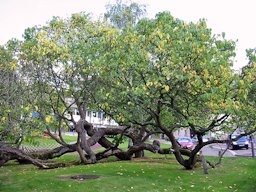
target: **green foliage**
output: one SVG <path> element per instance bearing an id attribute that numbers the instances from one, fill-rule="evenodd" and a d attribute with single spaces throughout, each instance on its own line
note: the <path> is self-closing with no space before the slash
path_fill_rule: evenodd
<path id="1" fill-rule="evenodd" d="M 24 139 L 24 142 L 34 146 L 39 146 L 40 142 L 36 140 L 35 141 L 35 137 L 31 135 L 26 135 Z"/>
<path id="2" fill-rule="evenodd" d="M 116 3 L 114 4 L 108 4 L 106 7 L 107 11 L 104 15 L 105 19 L 110 21 L 114 26 L 120 29 L 125 29 L 135 25 L 139 19 L 145 15 L 146 11 L 146 6 L 133 2 L 129 2 L 129 4 L 125 3 L 124 4 L 122 0 L 116 0 Z"/>
<path id="3" fill-rule="evenodd" d="M 28 111 L 25 110 L 23 106 L 27 104 L 22 100 L 24 99 L 22 94 L 23 90 L 23 82 L 19 79 L 18 70 L 18 62 L 14 56 L 17 46 L 17 40 L 11 40 L 4 46 L 0 48 L 0 72 L 1 76 L 0 83 L 0 141 L 3 142 L 7 141 L 15 144 L 19 143 L 25 133 L 28 132 L 28 125 L 25 120 L 29 115 Z"/>
<path id="4" fill-rule="evenodd" d="M 238 126 L 243 127 L 246 133 L 247 132 L 255 130 L 256 123 L 255 112 L 256 101 L 255 94 L 256 86 L 255 82 L 256 76 L 255 70 L 256 72 L 256 66 L 255 64 L 256 60 L 255 53 L 255 49 L 248 49 L 247 52 L 249 63 L 242 69 L 242 73 L 240 74 L 239 87 L 240 88 L 237 94 L 239 94 L 240 97 L 239 110 L 237 113 L 238 119 L 237 117 L 237 122 Z"/>
<path id="5" fill-rule="evenodd" d="M 118 144 L 121 144 L 126 143 L 127 145 L 127 139 L 128 141 L 127 137 L 121 137 L 117 135 L 118 136 L 114 136 L 113 139 L 112 143 L 120 145 Z"/>
<path id="6" fill-rule="evenodd" d="M 235 55 L 235 44 L 233 41 L 224 39 L 221 35 L 213 35 L 207 26 L 205 20 L 201 20 L 197 23 L 187 23 L 173 17 L 167 12 L 157 14 L 155 19 L 143 19 L 136 25 L 134 30 L 129 30 L 117 35 L 116 39 L 112 39 L 107 53 L 101 58 L 103 62 L 99 62 L 101 70 L 100 75 L 106 83 L 100 90 L 97 97 L 101 107 L 110 113 L 114 119 L 127 125 L 130 123 L 141 125 L 150 117 L 154 120 L 157 116 L 161 114 L 160 123 L 166 127 L 170 127 L 174 124 L 186 126 L 195 125 L 194 128 L 199 129 L 208 127 L 223 114 L 234 115 L 239 109 L 239 103 L 241 98 L 246 96 L 247 90 L 239 76 L 235 74 L 232 70 L 233 59 Z M 240 96 L 236 93 L 240 91 Z M 152 121 L 153 124 L 157 122 Z"/>
<path id="7" fill-rule="evenodd" d="M 249 65 L 255 63 L 256 61 L 256 48 L 252 49 L 248 49 L 246 50 L 247 56 L 249 60 Z"/>
<path id="8" fill-rule="evenodd" d="M 0 72 L 4 74 L 14 74 L 13 71 L 19 72 L 22 88 L 22 103 L 16 104 L 17 114 L 24 118 L 24 127 L 31 123 L 32 127 L 49 128 L 56 130 L 75 120 L 67 115 L 68 111 L 77 106 L 103 111 L 121 125 L 139 127 L 146 125 L 153 129 L 163 127 L 170 129 L 187 127 L 203 133 L 217 129 L 228 128 L 234 128 L 238 119 L 242 127 L 248 124 L 248 119 L 253 119 L 255 100 L 254 96 L 255 84 L 255 53 L 253 49 L 247 51 L 251 64 L 241 74 L 236 74 L 232 69 L 235 52 L 235 42 L 226 39 L 224 34 L 220 35 L 212 34 L 211 28 L 208 28 L 205 20 L 201 20 L 196 23 L 187 23 L 174 17 L 168 12 L 158 13 L 154 19 L 139 19 L 145 13 L 144 6 L 134 3 L 127 5 L 118 0 L 116 5 L 108 5 L 106 16 L 116 28 L 109 25 L 105 22 L 92 20 L 89 15 L 84 13 L 74 14 L 68 18 L 53 17 L 45 26 L 36 26 L 25 30 L 23 42 L 14 41 L 10 42 L 7 49 L 1 48 L 1 65 Z M 10 105 L 1 111 L 1 131 L 5 128 L 11 106 Z M 39 112 L 39 118 L 31 119 L 29 114 L 33 111 Z M 7 87 L 1 81 L 0 90 L 3 94 Z M 20 123 L 15 129 L 23 130 Z M 251 130 L 255 123 L 251 122 Z M 58 114 L 58 119 L 52 116 Z M 12 58 L 17 58 L 18 62 Z"/>
<path id="9" fill-rule="evenodd" d="M 62 121 L 74 121 L 71 117 L 67 117 L 68 111 L 82 103 L 88 108 L 94 108 L 91 95 L 98 89 L 97 70 L 95 66 L 98 62 L 98 57 L 103 54 L 107 49 L 101 45 L 106 42 L 106 37 L 110 34 L 115 31 L 113 28 L 99 21 L 92 21 L 88 14 L 82 13 L 73 15 L 66 19 L 55 17 L 45 26 L 41 27 L 34 27 L 25 31 L 24 40 L 21 45 L 19 51 L 19 59 L 22 64 L 21 69 L 23 78 L 27 79 L 27 93 L 32 105 L 30 109 L 39 112 L 41 118 L 37 119 L 53 130 L 60 128 L 60 126 L 64 126 Z M 50 117 L 54 114 L 59 116 L 58 120 Z"/>

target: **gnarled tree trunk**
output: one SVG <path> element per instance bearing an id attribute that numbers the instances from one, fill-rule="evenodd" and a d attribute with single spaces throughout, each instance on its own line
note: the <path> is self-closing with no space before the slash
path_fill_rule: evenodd
<path id="1" fill-rule="evenodd" d="M 22 150 L 4 145 L 2 144 L 0 147 L 0 166 L 1 166 L 5 163 L 10 160 L 15 160 L 13 159 L 24 161 L 24 160 L 29 162 L 40 168 L 45 169 L 55 168 L 58 167 L 63 166 L 63 164 L 47 164 L 47 162 L 43 162 L 42 160 L 33 158 L 22 151 Z"/>

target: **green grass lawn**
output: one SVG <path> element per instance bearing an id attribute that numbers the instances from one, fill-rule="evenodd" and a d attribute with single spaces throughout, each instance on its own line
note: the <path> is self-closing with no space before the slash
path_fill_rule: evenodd
<path id="1" fill-rule="evenodd" d="M 56 141 L 49 136 L 32 136 L 31 135 L 30 140 L 25 140 L 23 143 L 23 145 L 29 146 L 33 146 L 50 145 L 56 145 L 57 143 Z M 67 135 L 62 135 L 63 138 L 65 142 L 69 143 L 76 142 L 77 138 L 77 136 Z M 126 138 L 120 143 L 119 148 L 123 149 L 127 149 L 128 143 L 128 139 Z M 170 147 L 170 145 L 166 144 L 161 144 L 161 147 L 166 148 Z M 112 142 L 115 139 L 111 138 L 106 138 Z M 151 143 L 153 142 L 149 142 L 147 143 Z"/>
<path id="2" fill-rule="evenodd" d="M 231 192 L 237 191 L 250 192 L 256 192 L 256 159 L 246 158 L 223 158 L 223 164 L 219 167 L 214 169 L 210 169 L 208 175 L 203 174 L 203 170 L 200 166 L 194 170 L 188 171 L 183 169 L 176 161 L 171 154 L 166 157 L 162 156 L 155 156 L 137 160 L 127 161 L 103 162 L 92 165 L 80 166 L 74 166 L 49 170 L 40 170 L 31 165 L 18 165 L 12 161 L 5 166 L 0 168 L 0 191 L 10 192 L 17 191 L 32 191 L 55 192 L 72 191 L 77 192 L 81 191 L 86 192 L 122 192 L 126 191 L 143 192 L 158 192 L 173 191 L 177 192 L 182 191 L 196 192 L 201 191 L 211 191 L 220 192 L 224 191 Z M 89 180 L 81 181 L 60 179 L 59 176 L 80 175 L 82 174 L 89 174 L 101 176 L 95 180 Z M 69 160 L 78 157 L 73 154 L 61 157 L 58 161 Z M 212 156 L 210 160 L 214 160 Z"/>
<path id="3" fill-rule="evenodd" d="M 48 136 L 34 136 L 32 140 L 33 142 L 26 141 L 21 145 L 25 148 L 30 148 L 35 150 L 38 149 L 49 149 L 54 148 L 60 145 L 55 141 L 55 140 Z M 77 136 L 75 136 L 63 135 L 63 139 L 68 143 L 71 143 L 76 142 L 77 138 Z M 127 150 L 128 144 L 128 139 L 125 139 L 124 141 L 119 144 L 119 148 L 125 150 Z M 161 147 L 164 148 L 168 148 L 171 146 L 167 144 L 161 144 Z M 112 143 L 113 139 L 114 138 L 108 138 Z M 105 149 L 103 149 L 98 150 L 101 151 Z"/>
<path id="4" fill-rule="evenodd" d="M 177 192 L 182 191 L 194 192 L 203 191 L 213 191 L 218 192 L 227 191 L 256 192 L 256 159 L 246 158 L 224 158 L 221 166 L 217 168 L 209 170 L 209 175 L 203 174 L 203 170 L 200 166 L 194 170 L 190 171 L 184 170 L 176 161 L 172 155 L 167 156 L 145 152 L 146 158 L 129 161 L 112 161 L 116 158 L 112 157 L 94 165 L 80 166 L 74 166 L 49 170 L 40 170 L 31 165 L 19 165 L 14 162 L 10 162 L 5 166 L 0 168 L 0 191 L 53 191 L 75 191 L 98 192 L 107 192 L 111 191 L 118 192 L 125 191 L 156 192 L 173 191 Z M 81 175 L 82 174 L 100 175 L 100 179 L 81 181 L 60 179 L 59 176 Z M 47 137 L 36 137 L 35 140 L 39 142 L 39 146 L 50 145 L 54 145 L 55 141 Z M 78 155 L 72 154 L 67 154 L 55 160 L 59 162 L 67 162 L 78 159 Z M 76 141 L 76 137 L 72 136 L 63 136 L 67 142 L 72 142 Z M 127 149 L 127 140 L 119 146 L 123 149 Z M 168 145 L 160 145 L 164 148 L 171 147 Z M 214 160 L 214 157 L 207 157 L 207 159 Z M 30 145 L 28 142 L 26 145 Z"/>
<path id="5" fill-rule="evenodd" d="M 24 149 L 35 150 L 48 149 L 52 149 L 56 147 L 61 146 L 55 140 L 48 136 L 34 136 L 29 139 L 30 140 L 25 140 L 22 144 L 22 148 Z M 76 142 L 77 138 L 77 136 L 73 136 L 63 135 L 63 138 L 65 142 L 70 143 Z"/>
<path id="6" fill-rule="evenodd" d="M 35 146 L 39 145 L 40 147 L 40 145 L 49 144 L 51 145 L 56 144 L 56 141 L 49 136 L 35 136 L 34 135 L 33 140 L 36 144 Z M 75 142 L 77 140 L 77 136 L 75 136 L 63 135 L 64 142 L 65 140 L 68 143 Z M 26 141 L 25 140 L 24 145 L 32 145 L 34 144 L 28 141 Z"/>

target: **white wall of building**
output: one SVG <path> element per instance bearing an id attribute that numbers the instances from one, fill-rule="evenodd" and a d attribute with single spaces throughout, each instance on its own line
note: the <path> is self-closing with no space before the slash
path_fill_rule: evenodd
<path id="1" fill-rule="evenodd" d="M 118 126 L 118 124 L 112 119 L 108 117 L 105 117 L 103 112 L 90 111 L 86 111 L 86 121 L 93 124 L 96 128 L 99 127 L 99 128 L 101 127 L 114 126 Z M 80 115 L 78 109 L 74 108 L 70 111 L 72 113 L 73 117 L 76 122 L 79 121 L 80 117 Z"/>

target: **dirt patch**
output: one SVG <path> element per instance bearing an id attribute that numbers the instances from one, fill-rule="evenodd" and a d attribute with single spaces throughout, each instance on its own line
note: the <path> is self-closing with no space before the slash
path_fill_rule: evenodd
<path id="1" fill-rule="evenodd" d="M 101 177 L 97 175 L 73 175 L 71 176 L 60 176 L 57 178 L 64 179 L 68 179 L 81 181 L 93 179 L 97 179 Z"/>

